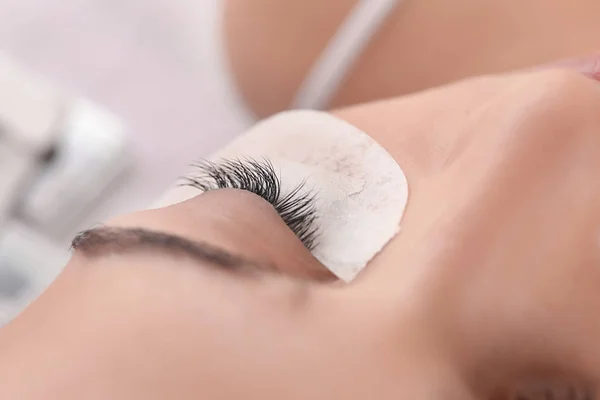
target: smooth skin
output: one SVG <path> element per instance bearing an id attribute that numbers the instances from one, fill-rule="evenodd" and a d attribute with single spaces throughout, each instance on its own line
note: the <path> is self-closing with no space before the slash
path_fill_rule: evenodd
<path id="1" fill-rule="evenodd" d="M 329 107 L 335 108 L 407 94 L 477 75 L 504 72 L 600 51 L 600 1 L 589 0 L 402 0 L 353 67 Z M 233 78 L 247 105 L 260 118 L 289 107 L 296 92 L 314 62 L 358 0 L 224 0 L 223 33 L 226 52 Z"/>
<path id="2" fill-rule="evenodd" d="M 263 200 L 249 193 L 232 190 L 214 191 L 170 207 L 131 214 L 108 223 L 114 226 L 158 229 L 216 245 L 247 257 L 276 264 L 281 273 L 250 278 L 155 253 L 114 254 L 98 257 L 76 252 L 57 282 L 19 317 L 0 332 L 0 384 L 3 398 L 24 400 L 117 399 L 350 399 L 508 399 L 508 391 L 539 384 L 559 395 L 600 385 L 600 268 L 600 85 L 576 72 L 551 70 L 471 79 L 412 96 L 339 110 L 335 114 L 369 133 L 392 154 L 406 172 L 411 192 L 401 231 L 351 285 L 316 282 L 317 270 L 298 279 L 298 270 L 316 262 Z"/>

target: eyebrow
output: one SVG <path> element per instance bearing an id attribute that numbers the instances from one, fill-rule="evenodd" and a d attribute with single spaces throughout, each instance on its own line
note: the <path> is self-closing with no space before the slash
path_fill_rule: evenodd
<path id="1" fill-rule="evenodd" d="M 201 264 L 213 266 L 221 270 L 232 272 L 273 272 L 277 270 L 272 266 L 257 263 L 207 243 L 190 240 L 180 236 L 164 232 L 137 228 L 97 227 L 77 233 L 71 244 L 71 249 L 90 257 L 102 257 L 114 254 L 124 255 L 140 252 L 149 253 L 156 252 L 174 257 L 185 257 Z"/>

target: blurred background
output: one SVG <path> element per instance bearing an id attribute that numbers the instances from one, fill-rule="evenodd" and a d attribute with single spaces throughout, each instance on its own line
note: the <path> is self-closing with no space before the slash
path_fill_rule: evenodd
<path id="1" fill-rule="evenodd" d="M 109 216 L 149 206 L 181 174 L 192 160 L 210 152 L 242 131 L 250 122 L 229 80 L 219 33 L 220 2 L 215 0 L 3 0 L 0 10 L 0 327 L 44 289 L 59 272 L 68 256 L 69 242 L 74 233 Z"/>

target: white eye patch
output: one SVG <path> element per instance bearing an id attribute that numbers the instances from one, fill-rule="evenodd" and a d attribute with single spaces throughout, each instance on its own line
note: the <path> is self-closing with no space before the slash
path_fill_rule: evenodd
<path id="1" fill-rule="evenodd" d="M 408 200 L 408 184 L 404 173 L 394 159 L 370 137 L 355 127 L 327 113 L 312 111 L 292 111 L 279 114 L 259 123 L 209 159 L 217 163 L 222 159 L 269 159 L 281 181 L 281 193 L 285 195 L 304 183 L 302 188 L 314 194 L 315 220 L 318 236 L 312 254 L 339 278 L 347 282 L 352 281 L 367 264 L 400 230 L 400 222 Z M 172 190 L 160 204 L 166 205 L 185 200 L 198 194 L 197 189 L 182 187 Z"/>

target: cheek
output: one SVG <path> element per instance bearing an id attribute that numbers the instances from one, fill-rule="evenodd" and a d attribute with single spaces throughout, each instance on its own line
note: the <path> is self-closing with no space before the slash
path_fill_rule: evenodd
<path id="1" fill-rule="evenodd" d="M 385 392 L 383 385 L 392 381 L 398 371 L 396 362 L 389 362 L 389 351 L 396 347 L 386 347 L 386 355 L 378 352 L 382 347 L 381 339 L 369 342 L 364 337 L 374 338 L 374 333 L 364 334 L 368 329 L 350 314 L 341 312 L 339 305 L 327 302 L 332 298 L 313 293 L 309 298 L 290 300 L 290 288 L 286 283 L 273 281 L 264 285 L 249 283 L 243 287 L 224 282 L 212 282 L 204 293 L 202 303 L 193 307 L 193 312 L 185 323 L 187 327 L 186 339 L 178 340 L 182 360 L 189 366 L 187 373 L 195 384 L 212 391 L 210 398 L 287 398 L 291 392 L 301 398 L 315 398 L 314 393 L 327 393 L 331 395 L 317 398 L 356 398 L 348 389 L 366 391 L 359 398 L 368 398 L 369 393 Z"/>
<path id="2" fill-rule="evenodd" d="M 254 392 L 256 385 L 268 387 L 269 380 L 280 380 L 288 374 L 299 375 L 309 359 L 317 359 L 319 350 L 322 346 L 310 312 L 290 307 L 289 288 L 284 282 L 280 287 L 279 282 L 235 282 L 226 277 L 221 280 L 206 279 L 204 284 L 197 286 L 195 296 L 184 299 L 178 306 L 177 317 L 170 326 L 171 334 L 170 354 L 162 362 L 168 365 L 177 365 L 179 371 L 184 371 L 194 384 L 204 388 L 213 388 L 219 393 L 234 391 L 237 399 L 247 397 L 248 393 L 236 393 L 240 390 Z"/>

